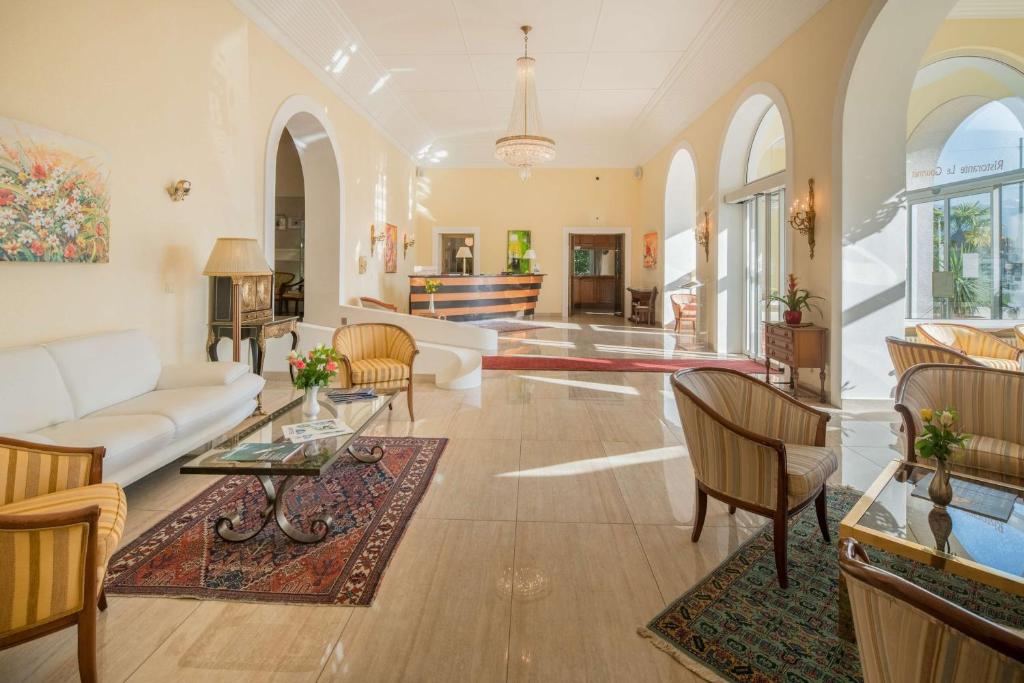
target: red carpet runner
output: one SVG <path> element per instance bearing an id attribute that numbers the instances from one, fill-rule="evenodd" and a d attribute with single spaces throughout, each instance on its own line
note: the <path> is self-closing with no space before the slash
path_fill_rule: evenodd
<path id="1" fill-rule="evenodd" d="M 686 368 L 723 368 L 736 370 L 747 373 L 764 373 L 764 365 L 751 360 L 707 359 L 662 359 L 658 358 L 644 359 L 588 358 L 563 356 L 520 355 L 522 356 L 483 356 L 483 369 L 500 370 L 570 371 L 621 372 L 658 372 L 667 373 Z"/>

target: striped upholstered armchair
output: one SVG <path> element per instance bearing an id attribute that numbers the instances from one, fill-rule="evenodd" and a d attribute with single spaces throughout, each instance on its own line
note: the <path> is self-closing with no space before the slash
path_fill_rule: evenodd
<path id="1" fill-rule="evenodd" d="M 871 565 L 863 548 L 851 539 L 842 539 L 839 551 L 840 567 L 847 587 L 865 683 L 887 683 L 897 681 L 907 683 L 972 683 L 976 681 L 1018 681 L 1024 678 L 1024 634 L 1002 627 L 952 603 L 899 576 Z"/>
<path id="2" fill-rule="evenodd" d="M 809 407 L 777 389 L 748 375 L 733 370 L 701 368 L 677 371 L 671 381 L 696 479 L 697 497 L 697 515 L 691 539 L 697 543 L 702 530 L 709 495 L 728 504 L 731 514 L 738 507 L 773 519 L 775 559 L 779 583 L 784 588 L 788 587 L 786 551 L 787 519 L 814 502 L 821 531 L 826 543 L 830 543 L 826 514 L 826 480 L 838 469 L 838 460 L 833 450 L 825 446 L 825 428 L 830 415 Z"/>
<path id="3" fill-rule="evenodd" d="M 984 366 L 979 362 L 959 351 L 954 349 L 927 343 L 921 343 L 908 341 L 889 336 L 886 340 L 887 348 L 895 369 L 897 378 L 901 377 L 911 366 L 927 363 L 937 363 L 953 365 Z"/>
<path id="4" fill-rule="evenodd" d="M 907 460 L 916 461 L 914 445 L 917 436 L 924 432 L 920 412 L 924 408 L 938 409 L 953 408 L 959 413 L 958 429 L 971 436 L 965 445 L 950 462 L 952 470 L 993 480 L 1024 484 L 1024 422 L 1021 418 L 1024 407 L 1024 373 L 994 368 L 925 364 L 912 367 L 903 376 L 897 386 L 895 396 L 895 409 L 901 414 L 907 439 L 905 450 Z"/>
<path id="5" fill-rule="evenodd" d="M 81 679 L 86 682 L 97 679 L 95 646 L 97 609 L 107 608 L 102 585 L 108 562 L 121 539 L 127 512 L 126 498 L 117 483 L 101 483 L 104 448 L 68 448 L 0 438 L 0 650 L 78 624 L 78 654 Z"/>
<path id="6" fill-rule="evenodd" d="M 981 364 L 990 367 L 1020 371 L 1022 350 L 990 333 L 967 325 L 950 323 L 923 323 L 916 326 L 918 335 L 928 343 L 952 349 L 961 352 Z"/>
<path id="7" fill-rule="evenodd" d="M 410 419 L 414 421 L 413 402 L 413 364 L 418 351 L 414 337 L 398 325 L 379 323 L 362 323 L 340 327 L 334 333 L 333 348 L 341 356 L 342 364 L 339 380 L 341 388 L 370 387 L 381 389 L 397 389 L 406 391 Z"/>

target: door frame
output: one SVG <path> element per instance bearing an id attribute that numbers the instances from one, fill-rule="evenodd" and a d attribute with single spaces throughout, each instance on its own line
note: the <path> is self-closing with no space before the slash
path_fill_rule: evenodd
<path id="1" fill-rule="evenodd" d="M 570 253 L 571 236 L 577 234 L 623 235 L 624 250 L 623 257 L 623 288 L 630 286 L 632 247 L 631 227 L 564 227 L 562 241 L 562 267 L 566 269 L 560 284 L 562 299 L 562 318 L 568 318 L 570 309 L 569 300 L 570 280 L 573 274 L 568 268 Z M 623 319 L 627 319 L 629 307 L 623 292 Z"/>
<path id="2" fill-rule="evenodd" d="M 441 256 L 441 235 L 448 233 L 464 233 L 473 235 L 473 274 L 477 276 L 480 272 L 482 251 L 481 246 L 481 232 L 479 227 L 442 227 L 436 226 L 432 228 L 432 244 L 431 248 L 432 260 L 432 269 L 435 273 L 442 274 L 440 269 L 443 264 Z"/>

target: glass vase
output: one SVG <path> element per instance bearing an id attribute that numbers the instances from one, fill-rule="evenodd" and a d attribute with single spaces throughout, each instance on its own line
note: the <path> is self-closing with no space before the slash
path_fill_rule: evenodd
<path id="1" fill-rule="evenodd" d="M 429 309 L 428 309 L 431 313 L 435 312 L 435 306 L 434 293 L 430 293 L 429 296 Z"/>

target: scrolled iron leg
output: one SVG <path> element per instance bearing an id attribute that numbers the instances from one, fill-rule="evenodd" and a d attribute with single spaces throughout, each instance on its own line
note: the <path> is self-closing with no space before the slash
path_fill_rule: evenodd
<path id="1" fill-rule="evenodd" d="M 374 445 L 371 449 L 360 448 L 356 448 L 352 446 L 348 446 L 347 450 L 352 457 L 361 462 L 366 463 L 376 463 L 384 456 L 385 450 L 383 446 L 379 445 Z"/>
<path id="2" fill-rule="evenodd" d="M 286 516 L 283 502 L 287 493 L 298 480 L 294 477 L 286 477 L 282 483 L 281 488 L 274 506 L 274 513 L 277 524 L 288 537 L 298 542 L 305 543 L 314 543 L 323 540 L 328 533 L 333 522 L 333 518 L 327 514 L 313 519 L 310 525 L 311 532 L 307 533 L 292 525 Z"/>
<path id="3" fill-rule="evenodd" d="M 273 515 L 277 498 L 275 488 L 271 477 L 261 475 L 257 477 L 263 486 L 266 497 L 266 502 L 259 526 L 249 531 L 237 531 L 236 527 L 240 526 L 241 520 L 237 513 L 220 517 L 215 524 L 215 529 L 218 535 L 227 542 L 242 542 L 251 539 L 263 529 Z"/>

